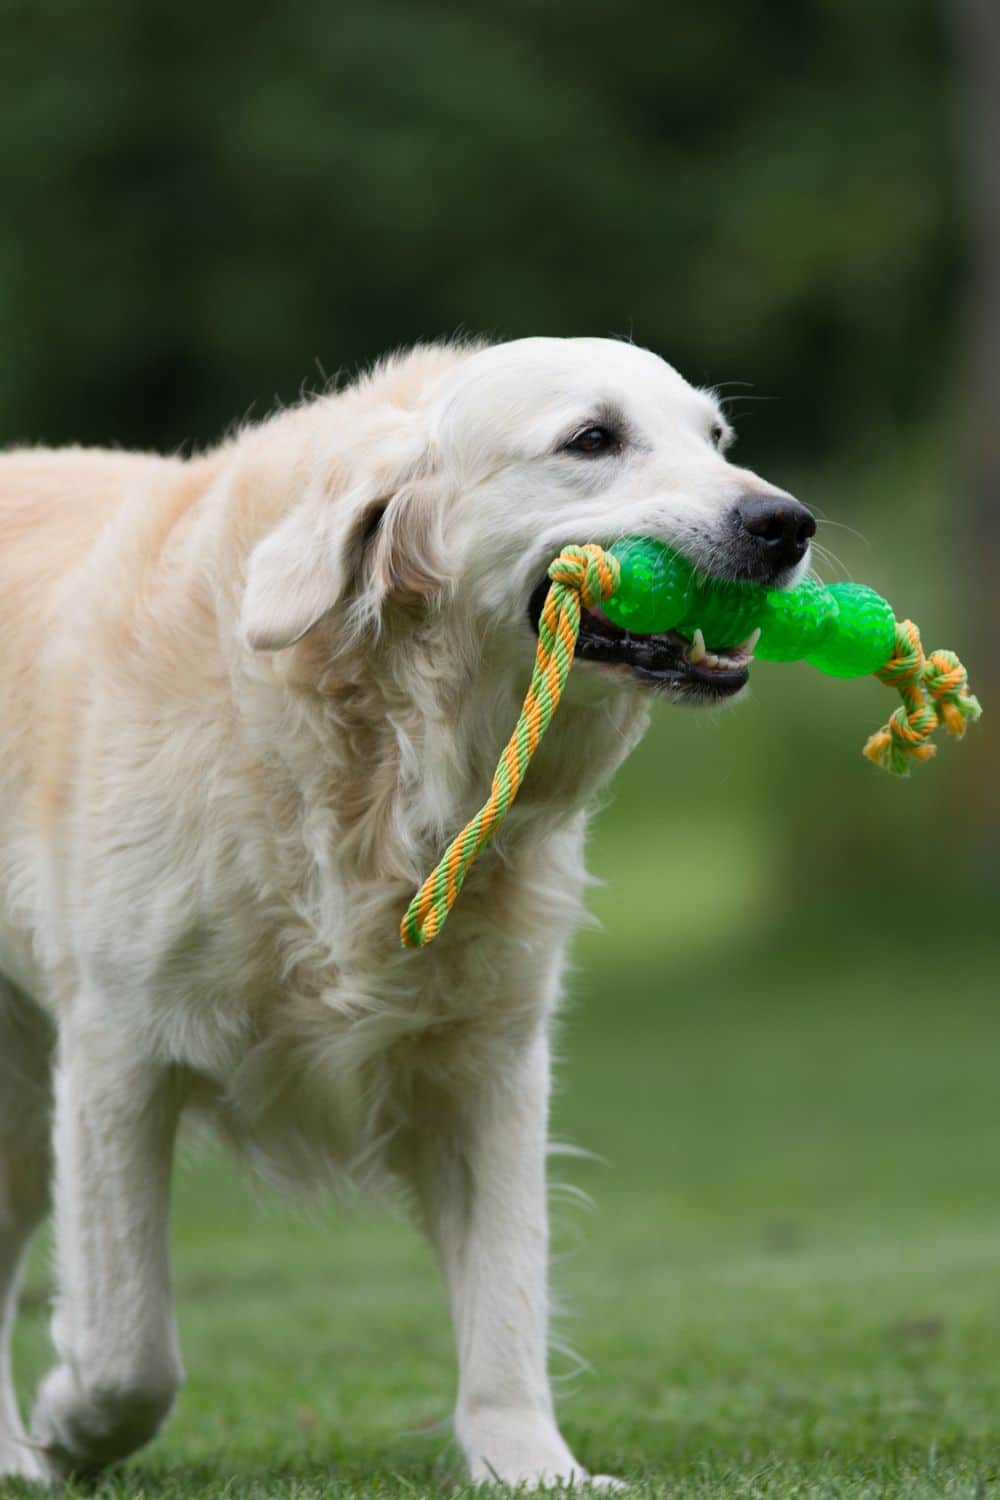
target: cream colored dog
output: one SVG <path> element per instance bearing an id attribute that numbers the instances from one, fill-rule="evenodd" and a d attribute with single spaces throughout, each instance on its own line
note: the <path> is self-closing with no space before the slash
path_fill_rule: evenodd
<path id="1" fill-rule="evenodd" d="M 50 1478 L 97 1469 L 146 1443 L 166 1417 L 182 1377 L 168 1267 L 168 1183 L 179 1116 L 200 1111 L 258 1168 L 294 1185 L 374 1184 L 401 1188 L 433 1242 L 447 1278 L 461 1368 L 455 1429 L 474 1478 L 533 1482 L 585 1478 L 556 1427 L 546 1371 L 546 1150 L 549 1042 L 565 946 L 579 909 L 587 807 L 644 730 L 652 686 L 679 700 L 717 702 L 745 684 L 748 650 L 717 656 L 701 636 L 630 636 L 588 613 L 566 700 L 495 846 L 483 854 L 441 939 L 424 951 L 400 951 L 399 917 L 445 842 L 481 802 L 526 684 L 546 564 L 562 544 L 644 532 L 676 542 L 701 566 L 734 576 L 791 582 L 804 568 L 813 522 L 803 507 L 722 456 L 730 432 L 716 402 L 650 353 L 614 341 L 534 339 L 493 347 L 429 347 L 389 360 L 349 389 L 282 413 L 192 461 L 100 451 L 15 451 L 0 458 L 0 916 L 0 1473 Z M 28 1439 L 18 1417 L 6 1358 L 21 1254 L 49 1202 L 50 1161 L 57 1233 L 56 1364 L 41 1385 Z"/>

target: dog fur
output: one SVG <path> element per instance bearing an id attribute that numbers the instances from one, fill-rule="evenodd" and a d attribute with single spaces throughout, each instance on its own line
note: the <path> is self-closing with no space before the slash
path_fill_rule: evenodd
<path id="1" fill-rule="evenodd" d="M 656 356 L 621 342 L 535 339 L 500 346 L 432 345 L 389 359 L 347 389 L 282 412 L 191 460 L 83 449 L 12 451 L 0 458 L 0 1303 L 0 1473 L 47 1479 L 99 1469 L 150 1439 L 169 1411 L 182 1377 L 167 1265 L 168 1191 L 175 1131 L 183 1113 L 200 1113 L 260 1171 L 299 1188 L 360 1184 L 403 1193 L 434 1245 L 447 1279 L 460 1368 L 456 1429 L 473 1478 L 532 1483 L 584 1477 L 556 1427 L 546 1371 L 547 1326 L 545 1169 L 551 1028 L 566 943 L 580 911 L 586 810 L 645 728 L 650 698 L 618 671 L 581 665 L 496 844 L 483 854 L 441 938 L 427 951 L 401 952 L 397 926 L 410 896 L 449 838 L 481 801 L 521 698 L 534 651 L 527 600 L 560 545 L 642 531 L 673 540 L 709 567 L 736 497 L 770 489 L 719 451 L 728 430 L 712 394 L 693 389 Z M 58 1362 L 41 1384 L 27 1440 L 11 1389 L 8 1350 L 20 1258 L 48 1202 L 51 1160 L 59 1279 L 52 1328 Z M 595 462 L 564 452 L 567 436 L 611 411 L 627 431 L 626 451 Z"/>

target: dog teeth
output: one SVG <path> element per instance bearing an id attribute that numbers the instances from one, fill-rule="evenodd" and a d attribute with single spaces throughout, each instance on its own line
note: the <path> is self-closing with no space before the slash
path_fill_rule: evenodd
<path id="1" fill-rule="evenodd" d="M 752 651 L 760 635 L 760 629 L 756 629 L 739 645 L 728 648 L 725 652 L 712 652 L 707 649 L 702 628 L 697 628 L 686 650 L 687 659 L 691 664 L 700 666 L 704 669 L 738 670 L 748 666 L 753 659 Z"/>

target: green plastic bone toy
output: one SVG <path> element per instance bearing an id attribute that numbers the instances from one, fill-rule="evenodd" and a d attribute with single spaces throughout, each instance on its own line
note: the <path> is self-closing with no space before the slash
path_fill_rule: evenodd
<path id="1" fill-rule="evenodd" d="M 557 707 L 573 660 L 583 608 L 600 607 L 613 625 L 641 636 L 673 631 L 704 650 L 706 640 L 719 651 L 749 642 L 757 657 L 778 662 L 803 660 L 831 676 L 850 678 L 871 674 L 898 691 L 903 702 L 868 740 L 863 754 L 886 770 L 906 775 L 911 761 L 929 759 L 936 751 L 929 738 L 940 724 L 959 737 L 981 712 L 977 699 L 968 692 L 966 670 L 953 652 L 938 649 L 925 657 L 917 628 L 911 621 L 897 622 L 887 601 L 867 587 L 850 583 L 820 584 L 808 578 L 791 590 L 777 590 L 699 575 L 682 555 L 655 539 L 628 536 L 607 550 L 595 544 L 565 547 L 548 569 L 550 585 L 538 622 L 538 644 L 534 671 L 517 726 L 499 761 L 488 801 L 452 841 L 413 899 L 400 925 L 404 947 L 423 947 L 437 935 L 457 897 L 469 867 L 496 830 L 516 796 L 532 756 Z"/>
<path id="2" fill-rule="evenodd" d="M 803 659 L 829 675 L 850 678 L 875 673 L 886 664 L 894 652 L 896 624 L 890 604 L 871 589 L 851 582 L 823 586 L 807 578 L 792 590 L 770 590 L 758 585 L 698 576 L 685 557 L 651 538 L 625 538 L 609 549 L 620 565 L 619 587 L 603 604 L 604 613 L 616 626 L 642 633 L 660 633 L 673 629 L 690 640 L 697 628 L 719 650 L 731 646 L 760 631 L 752 650 L 761 659 L 784 662 Z"/>

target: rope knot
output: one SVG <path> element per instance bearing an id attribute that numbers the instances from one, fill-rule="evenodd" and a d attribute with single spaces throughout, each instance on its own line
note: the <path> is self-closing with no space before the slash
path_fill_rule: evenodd
<path id="1" fill-rule="evenodd" d="M 583 607 L 591 607 L 611 597 L 617 588 L 620 577 L 620 565 L 617 559 L 595 544 L 587 544 L 583 546 L 567 545 L 549 566 L 548 575 L 551 582 L 573 590 L 578 594 Z"/>
<path id="2" fill-rule="evenodd" d="M 928 656 L 924 672 L 924 684 L 939 722 L 958 738 L 964 735 L 967 722 L 977 720 L 981 715 L 981 708 L 977 698 L 969 692 L 967 671 L 955 653 L 949 650 L 938 649 Z"/>
<path id="3" fill-rule="evenodd" d="M 957 737 L 964 733 L 967 721 L 977 719 L 982 712 L 978 700 L 968 692 L 966 670 L 954 652 L 943 650 L 935 651 L 925 658 L 917 626 L 911 621 L 896 622 L 894 653 L 875 675 L 885 685 L 896 688 L 902 700 L 885 725 L 871 735 L 864 748 L 864 755 L 882 768 L 903 776 L 909 775 L 910 761 L 930 759 L 936 752 L 929 738 L 941 723 Z"/>
<path id="4" fill-rule="evenodd" d="M 886 686 L 895 687 L 905 697 L 908 691 L 919 687 L 924 670 L 925 660 L 918 628 L 912 621 L 907 620 L 896 623 L 893 655 L 875 675 Z"/>

